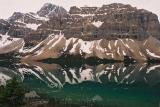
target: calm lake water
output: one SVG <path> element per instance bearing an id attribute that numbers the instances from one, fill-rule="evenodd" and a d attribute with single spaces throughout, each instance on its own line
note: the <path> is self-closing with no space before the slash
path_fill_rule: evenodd
<path id="1" fill-rule="evenodd" d="M 82 64 L 78 66 L 72 64 L 72 66 L 68 66 L 68 64 L 62 64 L 38 62 L 17 63 L 1 62 L 0 65 L 0 73 L 4 74 L 10 77 L 16 77 L 24 83 L 25 87 L 32 91 L 35 91 L 39 96 L 44 97 L 50 99 L 54 98 L 59 99 L 68 103 L 73 104 L 80 105 L 76 107 L 160 107 L 160 63 L 134 63 L 130 64 L 118 63 L 93 64 L 93 65 Z M 65 106 L 67 107 L 72 107 L 71 106 Z"/>

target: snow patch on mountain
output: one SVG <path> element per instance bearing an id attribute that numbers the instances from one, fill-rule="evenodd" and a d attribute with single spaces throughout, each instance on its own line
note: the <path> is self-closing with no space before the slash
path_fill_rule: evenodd
<path id="1" fill-rule="evenodd" d="M 91 23 L 98 28 L 105 22 L 98 21 L 94 21 L 94 22 Z"/>
<path id="2" fill-rule="evenodd" d="M 86 17 L 92 17 L 96 15 L 94 14 L 70 14 L 73 16 L 78 16 L 76 15 L 83 17 L 83 18 Z"/>
<path id="3" fill-rule="evenodd" d="M 49 3 L 45 3 L 42 7 L 37 13 L 40 17 L 56 17 L 63 16 L 67 14 L 67 12 L 63 7 L 59 6 Z"/>
<path id="4" fill-rule="evenodd" d="M 25 44 L 23 39 L 19 38 L 13 38 L 7 35 L 0 35 L 0 54 L 11 53 L 12 52 L 16 52 L 17 51 L 18 52 L 24 45 Z"/>
<path id="5" fill-rule="evenodd" d="M 27 28 L 34 29 L 32 30 L 37 30 L 37 28 L 42 24 L 26 24 Z"/>
<path id="6" fill-rule="evenodd" d="M 155 53 L 152 52 L 148 49 L 146 49 L 147 53 L 148 54 L 153 57 L 156 58 L 160 58 L 160 56 L 155 54 Z"/>

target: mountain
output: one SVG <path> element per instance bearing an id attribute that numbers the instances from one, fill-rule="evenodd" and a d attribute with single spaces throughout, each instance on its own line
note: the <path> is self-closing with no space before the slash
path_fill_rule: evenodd
<path id="1" fill-rule="evenodd" d="M 55 5 L 50 3 L 45 3 L 47 4 L 44 4 L 42 8 L 37 12 L 38 15 L 42 17 L 56 17 L 54 16 L 58 17 L 62 17 L 68 14 L 67 13 L 67 12 L 63 7 Z"/>
<path id="2" fill-rule="evenodd" d="M 65 35 L 50 35 L 50 36 L 36 46 L 25 52 L 25 54 L 29 54 L 22 59 L 25 60 L 41 60 L 51 58 L 58 58 L 64 55 L 75 55 L 73 56 L 79 55 L 84 58 L 96 57 L 102 59 L 115 60 L 120 61 L 124 61 L 126 56 L 137 61 L 146 61 L 151 59 L 160 60 L 160 41 L 154 38 L 155 37 L 150 37 L 142 41 L 138 41 L 134 39 L 124 38 L 126 39 L 108 40 L 104 39 L 89 41 L 85 41 L 81 39 L 77 38 L 73 38 L 65 39 L 67 38 L 63 36 Z"/>
<path id="3" fill-rule="evenodd" d="M 47 22 L 41 25 L 39 29 L 39 30 L 43 30 L 46 29 L 50 31 L 50 33 L 58 34 L 61 32 L 63 33 L 65 37 L 69 38 L 72 37 L 79 38 L 85 40 L 90 40 L 107 39 L 128 38 L 136 39 L 139 40 L 143 40 L 151 35 L 152 36 L 158 38 L 159 38 L 160 30 L 160 26 L 157 15 L 153 13 L 143 9 L 138 9 L 129 5 L 126 5 L 118 3 L 113 3 L 115 4 L 104 5 L 101 7 L 81 7 L 79 8 L 75 6 L 71 7 L 69 11 L 68 15 L 60 18 L 52 18 Z"/>
<path id="4" fill-rule="evenodd" d="M 106 39 L 110 40 L 120 38 L 128 38 L 140 40 L 144 40 L 150 36 L 160 39 L 159 35 L 160 33 L 160 26 L 157 15 L 149 11 L 142 9 L 138 9 L 129 5 L 119 3 L 115 3 L 107 5 L 104 5 L 100 7 L 80 7 L 72 6 L 68 12 L 63 7 L 55 5 L 50 3 L 46 3 L 36 12 L 25 13 L 15 12 L 11 17 L 6 20 L 0 19 L 0 33 L 4 35 L 4 34 L 8 33 L 7 34 L 13 37 L 17 37 L 24 38 L 26 44 L 33 43 L 31 44 L 36 44 L 41 41 L 48 37 L 48 35 L 52 34 L 56 34 L 63 33 L 66 38 L 74 37 L 75 38 L 79 38 L 85 40 L 93 40 Z"/>
<path id="5" fill-rule="evenodd" d="M 7 34 L 13 37 L 17 37 L 22 38 L 29 41 L 27 36 L 36 34 L 39 35 L 40 35 L 38 30 L 37 32 L 37 30 L 42 24 L 46 22 L 52 17 L 59 17 L 64 15 L 67 14 L 67 11 L 62 7 L 47 3 L 39 10 L 39 11 L 35 13 L 31 12 L 28 13 L 14 12 L 12 16 L 5 20 L 1 19 L 0 22 L 0 34 L 4 34 L 3 35 Z M 47 34 L 44 36 L 47 37 Z M 40 37 L 40 39 L 38 38 L 40 41 L 41 39 Z"/>
<path id="6" fill-rule="evenodd" d="M 25 13 L 15 12 L 11 17 L 6 20 L 0 19 L 0 33 L 3 35 L 8 35 L 12 37 L 19 37 L 24 39 L 27 47 L 29 44 L 38 45 L 28 50 L 22 51 L 26 56 L 22 59 L 33 60 L 40 60 L 50 58 L 58 58 L 64 55 L 79 55 L 85 59 L 91 57 L 97 57 L 101 59 L 124 61 L 126 57 L 128 57 L 137 61 L 146 61 L 150 59 L 160 59 L 159 42 L 160 26 L 157 15 L 153 13 L 143 9 L 138 9 L 129 5 L 122 4 L 118 3 L 108 4 L 110 5 L 104 5 L 100 7 L 78 7 L 74 6 L 70 8 L 68 13 L 63 7 L 54 5 L 46 2 L 40 10 L 35 13 L 31 12 L 29 13 Z"/>

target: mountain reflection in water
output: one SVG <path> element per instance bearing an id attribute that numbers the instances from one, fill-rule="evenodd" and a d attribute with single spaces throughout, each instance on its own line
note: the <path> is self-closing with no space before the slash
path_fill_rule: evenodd
<path id="1" fill-rule="evenodd" d="M 11 64 L 1 64 L 0 73 L 6 76 L 11 78 L 16 76 L 19 79 L 23 81 L 24 85 L 28 87 L 30 90 L 34 90 L 38 93 L 42 93 L 46 95 L 50 98 L 54 97 L 61 98 L 67 98 L 75 102 L 79 102 L 89 100 L 96 100 L 102 103 L 102 105 L 106 105 L 116 107 L 130 106 L 136 107 L 134 106 L 143 107 L 159 107 L 160 97 L 160 64 L 136 63 L 132 64 L 116 63 L 101 64 L 92 66 L 85 64 L 80 67 L 70 67 L 63 65 L 63 67 L 59 65 L 54 63 L 50 64 L 39 62 L 21 62 L 23 63 Z"/>

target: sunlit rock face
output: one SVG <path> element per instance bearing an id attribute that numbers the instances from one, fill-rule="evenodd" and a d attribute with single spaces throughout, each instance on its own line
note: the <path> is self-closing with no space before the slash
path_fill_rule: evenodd
<path id="1" fill-rule="evenodd" d="M 65 35 L 50 35 L 49 37 L 40 43 L 36 46 L 31 49 L 22 52 L 26 55 L 26 56 L 21 59 L 24 60 L 41 60 L 51 58 L 58 58 L 65 54 L 68 55 L 80 55 L 81 57 L 87 59 L 85 58 L 96 57 L 102 59 L 115 60 L 120 61 L 124 61 L 124 60 L 126 56 L 139 62 L 144 61 L 146 61 L 152 59 L 156 60 L 160 60 L 160 49 L 159 44 L 160 46 L 160 41 L 154 38 L 155 37 L 150 37 L 142 41 L 138 41 L 134 39 L 126 39 L 110 40 L 104 39 L 89 41 L 85 41 L 81 39 L 77 38 L 73 38 L 65 39 L 67 38 L 63 36 Z"/>
<path id="2" fill-rule="evenodd" d="M 11 53 L 18 52 L 23 48 L 24 44 L 24 40 L 21 38 L 11 38 L 10 36 L 6 35 L 0 35 L 0 55 L 5 54 Z"/>

